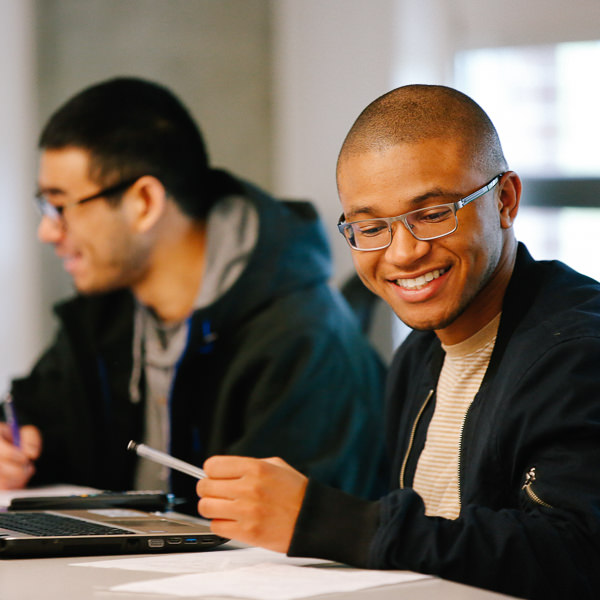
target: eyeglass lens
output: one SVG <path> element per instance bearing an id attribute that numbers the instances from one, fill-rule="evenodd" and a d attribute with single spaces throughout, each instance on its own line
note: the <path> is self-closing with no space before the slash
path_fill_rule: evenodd
<path id="1" fill-rule="evenodd" d="M 35 204 L 41 217 L 47 217 L 54 221 L 58 221 L 60 219 L 62 212 L 61 207 L 58 207 L 49 202 L 46 198 L 37 196 L 39 197 L 35 197 Z"/>
<path id="2" fill-rule="evenodd" d="M 457 221 L 453 205 L 442 205 L 419 210 L 393 219 L 377 219 L 361 221 L 351 224 L 345 228 L 346 237 L 352 246 L 358 249 L 374 249 L 384 247 L 390 244 L 392 235 L 391 222 L 398 220 L 402 221 L 414 237 L 423 240 L 432 239 L 452 233 L 457 227 Z"/>

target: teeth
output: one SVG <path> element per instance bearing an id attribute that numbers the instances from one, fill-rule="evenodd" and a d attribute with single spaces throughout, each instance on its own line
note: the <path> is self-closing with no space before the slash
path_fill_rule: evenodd
<path id="1" fill-rule="evenodd" d="M 396 280 L 396 284 L 403 288 L 413 290 L 420 289 L 435 279 L 436 279 L 445 273 L 447 269 L 437 269 L 426 274 L 413 279 L 400 279 Z"/>

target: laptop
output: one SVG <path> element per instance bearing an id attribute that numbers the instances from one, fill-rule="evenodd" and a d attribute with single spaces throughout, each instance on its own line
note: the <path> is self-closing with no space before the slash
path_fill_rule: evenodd
<path id="1" fill-rule="evenodd" d="M 0 512 L 0 558 L 19 558 L 53 556 L 177 552 L 207 550 L 216 547 L 229 540 L 211 533 L 207 521 L 174 512 L 155 513 L 129 508 L 112 507 L 108 508 L 61 510 L 23 510 Z"/>

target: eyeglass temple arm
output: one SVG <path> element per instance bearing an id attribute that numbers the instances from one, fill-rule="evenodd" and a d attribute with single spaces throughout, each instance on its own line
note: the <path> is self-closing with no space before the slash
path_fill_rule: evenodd
<path id="1" fill-rule="evenodd" d="M 478 198 L 486 193 L 492 189 L 497 184 L 504 173 L 501 173 L 492 179 L 488 184 L 464 198 L 456 202 L 457 209 L 463 207 L 472 201 Z"/>

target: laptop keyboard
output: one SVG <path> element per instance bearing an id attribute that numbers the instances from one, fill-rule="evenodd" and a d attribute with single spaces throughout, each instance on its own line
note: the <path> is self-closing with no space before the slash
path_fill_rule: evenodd
<path id="1" fill-rule="evenodd" d="M 75 518 L 47 513 L 0 513 L 0 528 L 4 528 L 22 533 L 38 536 L 74 536 L 97 535 L 114 535 L 134 533 L 126 529 L 80 520 Z"/>

